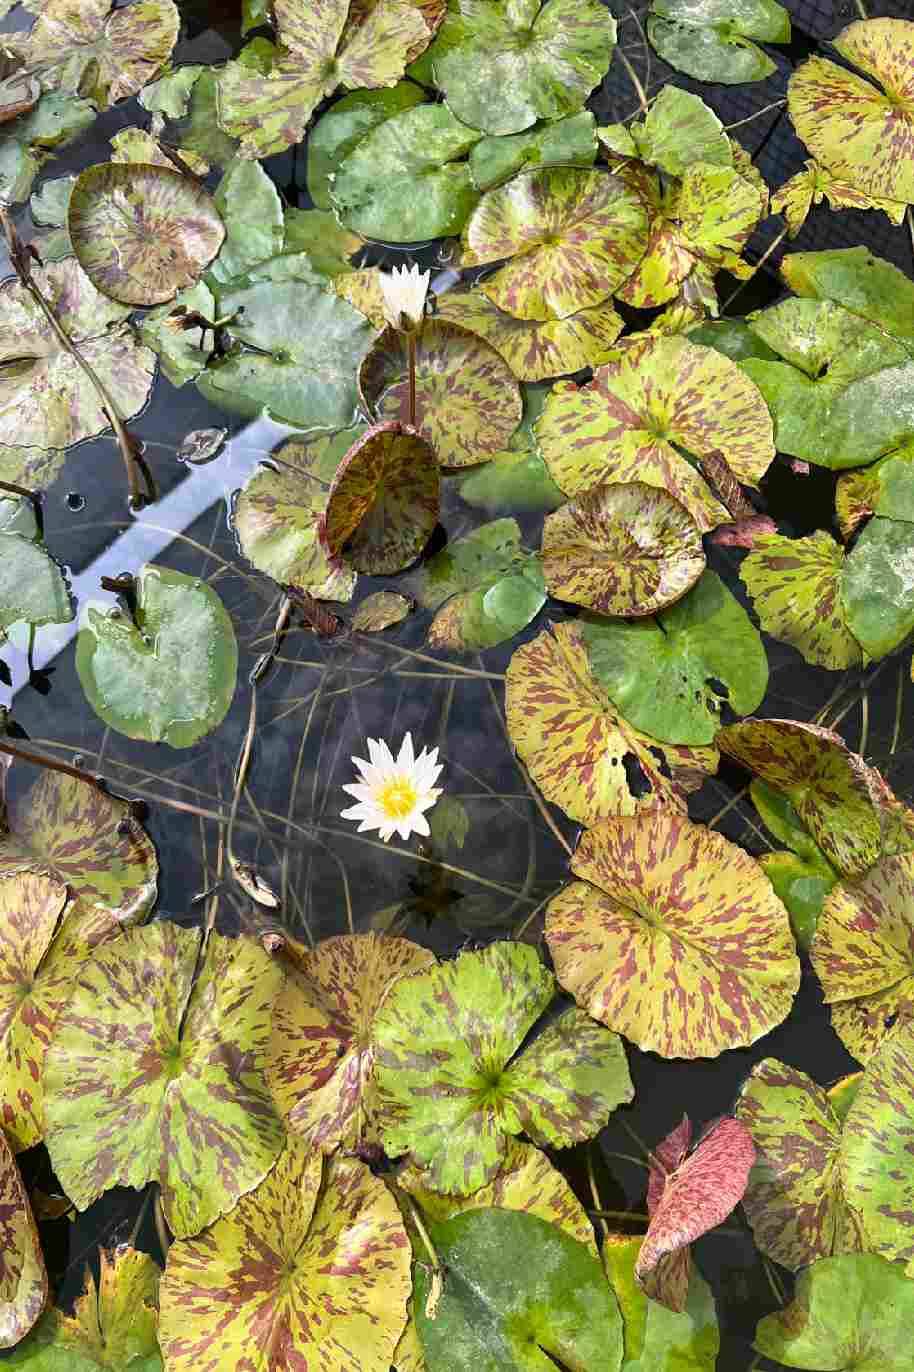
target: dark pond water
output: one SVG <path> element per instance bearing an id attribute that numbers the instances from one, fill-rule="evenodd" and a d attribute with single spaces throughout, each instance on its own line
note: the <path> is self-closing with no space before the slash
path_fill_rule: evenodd
<path id="1" fill-rule="evenodd" d="M 283 925 L 305 939 L 390 924 L 444 954 L 525 927 L 524 938 L 539 938 L 542 916 L 527 919 L 565 879 L 565 856 L 532 799 L 505 736 L 502 674 L 518 642 L 540 632 L 545 614 L 509 646 L 453 662 L 424 647 L 429 616 L 418 613 L 381 638 L 323 641 L 300 627 L 287 634 L 273 672 L 259 689 L 251 773 L 235 819 L 235 850 L 282 893 Z M 2 652 L 14 679 L 0 696 L 35 746 L 103 775 L 117 793 L 147 802 L 146 826 L 161 856 L 159 913 L 184 923 L 199 922 L 203 906 L 193 899 L 213 883 L 219 833 L 230 806 L 236 760 L 251 717 L 249 673 L 269 639 L 280 599 L 277 588 L 240 558 L 227 520 L 233 491 L 290 430 L 264 420 L 244 423 L 209 406 L 191 385 L 179 391 L 159 377 L 148 408 L 136 424 L 161 492 L 161 500 L 133 519 L 126 508 L 122 465 L 113 441 L 103 439 L 72 448 L 44 502 L 46 542 L 68 567 L 76 598 L 99 594 L 99 580 L 156 561 L 205 580 L 218 589 L 234 621 L 241 651 L 238 692 L 225 722 L 201 743 L 184 751 L 132 742 L 105 728 L 86 704 L 75 674 L 72 636 L 48 628 L 39 632 L 33 664 L 47 674 L 31 684 L 20 637 Z M 832 1030 L 809 968 L 789 1020 L 751 1049 L 692 1064 L 658 1059 L 629 1047 L 636 1102 L 599 1137 L 597 1179 L 604 1207 L 643 1209 L 645 1173 L 614 1154 L 634 1151 L 626 1125 L 650 1145 L 666 1135 L 687 1108 L 697 1127 L 727 1110 L 752 1063 L 773 1054 L 827 1083 L 855 1067 Z M 770 687 L 760 713 L 812 721 L 830 704 L 829 718 L 905 798 L 914 790 L 914 699 L 906 662 L 890 659 L 866 673 L 815 671 L 790 648 L 769 639 Z M 434 858 L 411 843 L 384 845 L 339 818 L 353 753 L 361 753 L 366 736 L 398 739 L 406 728 L 445 759 L 447 794 L 462 801 L 470 820 L 466 842 Z M 696 1259 L 717 1293 L 723 1343 L 718 1367 L 733 1372 L 752 1367 L 751 1341 L 757 1319 L 779 1303 L 753 1244 L 732 1228 L 699 1241 Z M 117 1190 L 75 1220 L 43 1226 L 52 1276 L 61 1303 L 72 1299 L 98 1243 L 125 1241 L 140 1219 L 138 1242 L 156 1252 L 156 1236 L 141 1194 Z M 782 98 L 791 68 L 855 14 L 853 4 L 786 0 L 798 30 L 769 81 L 734 89 L 695 85 L 726 123 L 736 123 Z M 816 211 L 794 247 L 807 248 L 865 243 L 911 272 L 911 242 L 880 215 Z M 690 802 L 690 813 L 758 854 L 771 846 L 744 794 L 744 775 L 726 765 Z M 786 533 L 830 526 L 834 480 L 824 472 L 799 480 L 777 463 L 763 486 L 769 509 Z M 240 45 L 234 6 L 197 1 L 182 6 L 186 27 L 175 61 L 220 62 Z M 804 154 L 780 108 L 747 123 L 739 135 L 772 187 L 799 169 Z M 132 100 L 101 116 L 93 130 L 48 166 L 48 178 L 105 159 L 111 134 L 148 117 Z M 652 95 L 672 74 L 653 53 L 649 64 L 628 7 L 614 0 L 624 49 Z M 230 438 L 216 462 L 198 469 L 181 463 L 175 452 L 187 432 L 213 425 L 228 426 Z M 617 62 L 592 103 L 601 122 L 622 118 L 638 102 Z M 307 208 L 301 149 L 265 164 L 288 202 Z M 439 544 L 475 527 L 479 519 L 446 481 Z M 219 908 L 220 927 L 229 930 L 269 921 L 226 888 Z M 765 271 L 738 298 L 739 312 L 777 298 L 779 284 Z M 709 562 L 739 594 L 738 551 L 717 548 Z M 37 1148 L 23 1159 L 28 1178 L 50 1188 L 47 1157 Z M 558 1158 L 589 1205 L 583 1153 Z M 870 14 L 910 15 L 909 5 L 868 2 Z M 11 787 L 31 785 L 30 767 L 14 767 Z M 772 235 L 760 232 L 748 254 L 760 257 Z M 555 821 L 572 842 L 576 829 L 555 810 Z"/>

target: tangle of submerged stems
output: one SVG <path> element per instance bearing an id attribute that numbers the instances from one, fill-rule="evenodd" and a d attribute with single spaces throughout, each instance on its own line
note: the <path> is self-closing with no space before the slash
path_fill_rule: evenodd
<path id="1" fill-rule="evenodd" d="M 783 98 L 770 103 L 746 117 L 733 123 L 723 126 L 724 131 L 728 132 L 751 122 L 776 109 L 784 107 L 788 102 Z"/>
<path id="2" fill-rule="evenodd" d="M 648 110 L 648 102 L 644 87 L 633 66 L 620 46 L 616 50 L 634 88 L 639 101 L 639 108 L 645 115 Z"/>
<path id="3" fill-rule="evenodd" d="M 732 304 L 763 267 L 787 235 L 789 231 L 786 224 L 759 259 L 751 276 L 744 281 L 742 281 L 724 302 L 720 309 L 720 315 L 725 315 Z"/>

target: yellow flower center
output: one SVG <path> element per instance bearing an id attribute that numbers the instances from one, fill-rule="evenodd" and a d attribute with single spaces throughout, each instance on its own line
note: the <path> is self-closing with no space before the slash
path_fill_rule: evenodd
<path id="1" fill-rule="evenodd" d="M 411 812 L 417 801 L 418 795 L 415 787 L 407 778 L 399 777 L 386 783 L 379 792 L 378 802 L 387 817 L 392 820 L 401 819 L 405 817 Z"/>

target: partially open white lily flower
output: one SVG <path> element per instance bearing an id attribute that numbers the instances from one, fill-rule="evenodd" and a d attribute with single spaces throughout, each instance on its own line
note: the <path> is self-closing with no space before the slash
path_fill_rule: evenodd
<path id="1" fill-rule="evenodd" d="M 379 282 L 383 297 L 385 317 L 390 325 L 397 330 L 411 332 L 422 323 L 430 276 L 429 271 L 421 272 L 415 264 L 408 268 L 395 268 L 389 273 L 379 272 Z"/>
<path id="2" fill-rule="evenodd" d="M 376 829 L 386 843 L 396 831 L 404 841 L 414 832 L 426 837 L 431 834 L 425 812 L 432 808 L 442 793 L 434 784 L 444 767 L 437 762 L 438 749 L 425 750 L 415 757 L 411 733 L 406 732 L 398 757 L 394 759 L 386 741 L 367 739 L 370 762 L 353 756 L 352 760 L 360 774 L 360 781 L 342 787 L 359 802 L 341 813 L 342 817 L 359 822 L 359 833 Z"/>

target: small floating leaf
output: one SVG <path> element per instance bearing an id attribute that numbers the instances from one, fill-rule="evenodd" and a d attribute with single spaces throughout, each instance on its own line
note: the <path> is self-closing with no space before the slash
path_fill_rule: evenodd
<path id="1" fill-rule="evenodd" d="M 55 151 L 70 142 L 94 122 L 95 113 L 88 101 L 73 96 L 52 93 L 43 95 L 34 109 L 0 126 L 0 192 L 5 202 L 12 203 L 25 200 L 29 195 L 34 179 L 41 167 Z M 7 34 L 3 36 L 7 42 L 12 35 Z"/>
<path id="2" fill-rule="evenodd" d="M 136 622 L 120 611 L 90 600 L 83 604 L 76 656 L 77 673 L 89 703 L 103 721 L 128 737 L 165 742 L 176 748 L 189 747 L 222 722 L 234 695 L 237 669 L 237 646 L 232 622 L 216 592 L 207 583 L 167 568 L 144 566 L 136 577 Z"/>
<path id="3" fill-rule="evenodd" d="M 59 567 L 40 543 L 36 533 L 19 531 L 15 513 L 24 502 L 0 498 L 0 642 L 13 624 L 22 623 L 35 627 L 68 622 L 75 616 L 67 585 Z"/>
<path id="4" fill-rule="evenodd" d="M 681 177 L 686 168 L 696 163 L 729 167 L 733 165 L 733 154 L 730 142 L 717 115 L 698 95 L 671 85 L 665 85 L 651 104 L 644 118 L 627 125 L 635 146 L 635 155 L 647 164 L 656 166 L 671 176 Z"/>
<path id="5" fill-rule="evenodd" d="M 819 530 L 805 538 L 789 539 L 777 534 L 762 534 L 755 538 L 753 548 L 740 567 L 740 575 L 749 593 L 763 630 L 800 651 L 806 661 L 816 666 L 838 670 L 859 664 L 864 660 L 860 644 L 850 629 L 841 591 L 844 581 L 844 551 L 826 531 Z"/>
<path id="6" fill-rule="evenodd" d="M 212 354 L 215 335 L 203 324 L 190 328 L 185 328 L 185 314 L 195 314 L 205 321 L 214 319 L 216 314 L 214 297 L 208 286 L 202 280 L 180 293 L 170 302 L 150 311 L 144 317 L 140 326 L 140 336 L 143 342 L 158 355 L 163 373 L 174 386 L 179 387 L 200 376 Z"/>
<path id="7" fill-rule="evenodd" d="M 351 620 L 353 630 L 363 632 L 381 632 L 403 621 L 408 615 L 413 607 L 411 601 L 398 593 L 379 591 L 369 595 L 358 606 Z"/>
<path id="8" fill-rule="evenodd" d="M 776 65 L 756 43 L 789 43 L 791 36 L 790 12 L 774 0 L 652 0 L 647 34 L 659 55 L 677 69 L 698 80 L 732 84 L 762 80 L 776 72 Z"/>
<path id="9" fill-rule="evenodd" d="M 749 786 L 752 800 L 766 827 L 791 851 L 777 851 L 762 854 L 759 859 L 776 892 L 784 902 L 790 914 L 792 927 L 799 947 L 808 954 L 825 898 L 839 877 L 802 823 L 794 807 L 786 796 L 757 777 Z"/>

